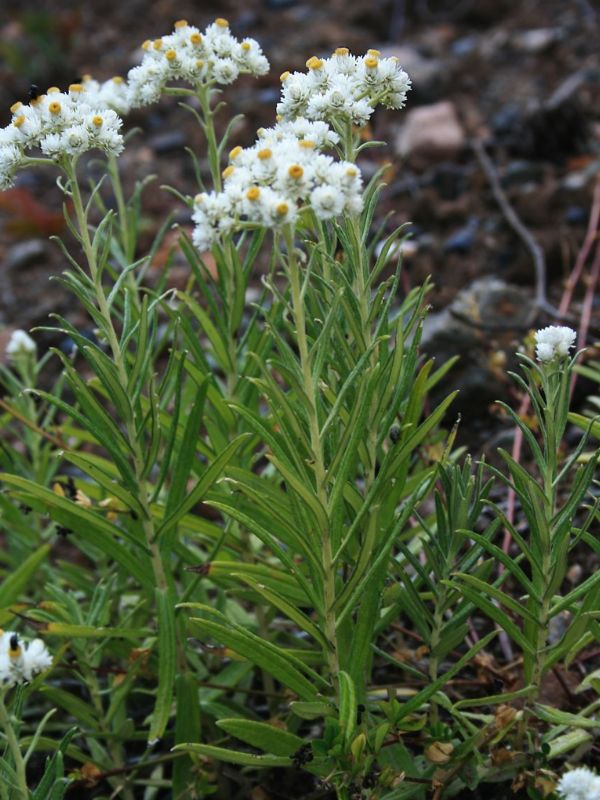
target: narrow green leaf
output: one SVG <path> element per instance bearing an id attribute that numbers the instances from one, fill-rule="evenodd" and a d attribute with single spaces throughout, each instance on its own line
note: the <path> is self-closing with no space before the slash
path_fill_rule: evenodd
<path id="1" fill-rule="evenodd" d="M 339 721 L 345 747 L 349 747 L 351 742 L 356 728 L 357 714 L 357 706 L 356 689 L 351 676 L 346 672 L 342 670 L 337 675 L 339 690 Z"/>
<path id="2" fill-rule="evenodd" d="M 190 743 L 176 745 L 173 749 L 174 752 L 182 751 L 199 754 L 220 761 L 244 766 L 261 767 L 289 767 L 291 763 L 289 757 L 285 757 L 268 755 L 256 755 L 252 754 L 209 745 Z"/>
<path id="3" fill-rule="evenodd" d="M 193 489 L 174 511 L 163 522 L 157 532 L 157 538 L 165 538 L 175 527 L 182 517 L 190 511 L 194 505 L 204 498 L 209 488 L 218 480 L 229 461 L 233 458 L 240 445 L 250 437 L 250 433 L 243 433 L 234 439 L 228 446 L 213 462 L 206 470 Z"/>
<path id="4" fill-rule="evenodd" d="M 275 727 L 263 722 L 239 718 L 219 719 L 216 724 L 227 733 L 243 742 L 273 755 L 290 757 L 305 743 L 302 738 L 279 727 Z"/>
<path id="5" fill-rule="evenodd" d="M 171 600 L 168 591 L 156 588 L 156 599 L 158 630 L 158 688 L 148 736 L 148 743 L 152 744 L 158 741 L 164 734 L 171 714 L 173 702 L 173 692 L 175 680 L 177 651 L 176 644 L 176 625 L 174 608 Z"/>
<path id="6" fill-rule="evenodd" d="M 44 544 L 36 550 L 19 566 L 11 571 L 2 581 L 0 585 L 0 607 L 5 607 L 14 603 L 18 600 L 21 593 L 26 587 L 30 586 L 34 576 L 41 565 L 46 559 L 50 550 L 50 544 Z"/>
<path id="7" fill-rule="evenodd" d="M 304 676 L 295 665 L 296 659 L 291 659 L 283 649 L 263 640 L 247 631 L 231 627 L 202 618 L 192 617 L 189 621 L 189 625 L 195 633 L 203 638 L 209 635 L 246 658 L 260 668 L 271 674 L 284 686 L 297 694 L 301 699 L 312 700 L 316 698 L 317 690 L 313 682 Z"/>

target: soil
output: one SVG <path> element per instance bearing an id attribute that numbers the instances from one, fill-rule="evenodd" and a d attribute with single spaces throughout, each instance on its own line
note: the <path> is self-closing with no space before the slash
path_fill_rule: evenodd
<path id="1" fill-rule="evenodd" d="M 414 81 L 405 112 L 377 112 L 370 133 L 389 147 L 367 151 L 360 165 L 367 176 L 388 162 L 380 219 L 392 212 L 389 228 L 409 222 L 413 243 L 405 248 L 404 289 L 433 276 L 432 312 L 462 319 L 465 336 L 452 341 L 465 366 L 453 380 L 464 389 L 462 438 L 476 452 L 491 452 L 513 434 L 493 403 L 494 398 L 514 401 L 504 368 L 527 331 L 555 322 L 555 317 L 533 305 L 537 282 L 531 248 L 511 227 L 472 143 L 483 143 L 506 198 L 543 254 L 547 303 L 556 308 L 585 238 L 600 161 L 600 12 L 589 0 L 314 0 L 225 0 L 200 4 L 191 0 L 73 2 L 31 0 L 0 9 L 0 125 L 8 124 L 10 104 L 27 97 L 30 85 L 63 87 L 86 72 L 101 80 L 126 72 L 137 60 L 141 41 L 169 32 L 175 19 L 185 18 L 202 28 L 217 15 L 229 18 L 234 34 L 258 38 L 273 67 L 268 77 L 240 81 L 223 94 L 230 108 L 247 116 L 235 129 L 235 143 L 251 143 L 257 126 L 273 124 L 281 71 L 302 69 L 309 55 L 326 55 L 343 44 L 356 53 L 375 47 L 385 55 L 397 55 Z M 62 199 L 50 170 L 21 174 L 14 190 L 0 197 L 0 327 L 9 330 L 47 324 L 49 312 L 58 312 L 84 329 L 89 323 L 59 283 L 49 280 L 65 267 L 59 248 L 46 240 L 49 234 L 65 234 L 59 212 Z M 134 138 L 121 159 L 130 184 L 150 174 L 158 176 L 144 197 L 144 240 L 149 242 L 166 215 L 175 208 L 175 221 L 189 226 L 189 216 L 161 186 L 168 183 L 184 194 L 196 192 L 187 146 L 202 153 L 203 142 L 191 115 L 170 98 L 128 118 L 127 125 L 145 131 Z M 461 314 L 478 278 L 503 282 L 495 301 L 500 321 L 491 326 L 487 313 L 465 320 Z M 423 147 L 423 128 L 410 140 L 409 114 L 442 102 L 449 103 L 454 130 L 433 122 L 433 143 Z M 261 794 L 240 794 L 224 773 L 231 797 L 318 797 L 310 786 L 284 784 L 281 775 L 271 775 Z M 585 279 L 576 289 L 564 323 L 576 326 L 581 318 Z M 519 798 L 505 788 L 486 787 L 459 800 Z M 587 345 L 600 338 L 599 295 L 592 302 Z M 42 347 L 62 343 L 48 332 L 36 335 Z M 450 356 L 431 333 L 431 352 L 442 358 Z M 581 404 L 591 387 L 580 381 L 574 405 Z M 174 279 L 185 280 L 184 265 L 175 264 Z M 520 306 L 532 312 L 519 315 Z"/>

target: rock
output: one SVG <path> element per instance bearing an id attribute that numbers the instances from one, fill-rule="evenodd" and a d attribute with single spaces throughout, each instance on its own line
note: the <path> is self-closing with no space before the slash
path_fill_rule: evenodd
<path id="1" fill-rule="evenodd" d="M 466 35 L 454 41 L 451 46 L 451 51 L 453 55 L 462 58 L 470 55 L 477 50 L 479 43 L 479 37 L 475 35 Z"/>
<path id="2" fill-rule="evenodd" d="M 4 270 L 22 269 L 39 262 L 46 257 L 46 244 L 44 240 L 38 239 L 32 239 L 32 240 L 21 242 L 12 246 L 9 250 L 4 260 L 3 266 Z"/>
<path id="3" fill-rule="evenodd" d="M 181 150 L 186 145 L 186 139 L 184 133 L 179 130 L 173 130 L 165 133 L 157 134 L 151 137 L 149 144 L 157 154 L 163 154 Z"/>
<path id="4" fill-rule="evenodd" d="M 588 216 L 588 211 L 584 208 L 580 206 L 570 206 L 566 209 L 565 216 L 565 221 L 571 225 L 581 225 L 586 223 Z"/>
<path id="5" fill-rule="evenodd" d="M 540 182 L 544 176 L 544 171 L 543 166 L 538 163 L 526 160 L 516 160 L 509 163 L 506 167 L 502 176 L 502 184 L 505 188 L 516 185 Z"/>
<path id="6" fill-rule="evenodd" d="M 527 53 L 535 54 L 543 52 L 558 42 L 563 38 L 563 31 L 559 28 L 541 28 L 518 32 L 513 41 L 517 49 Z"/>
<path id="7" fill-rule="evenodd" d="M 475 241 L 476 235 L 479 225 L 479 220 L 476 218 L 471 218 L 467 225 L 454 232 L 444 243 L 443 248 L 446 253 L 454 253 L 465 254 L 470 251 Z"/>
<path id="8" fill-rule="evenodd" d="M 432 160 L 442 160 L 456 157 L 464 147 L 466 143 L 465 133 L 458 119 L 454 105 L 450 102 L 446 101 L 420 107 L 409 112 L 406 116 L 406 120 L 396 139 L 396 150 L 402 157 L 407 158 L 416 163 L 426 163 Z"/>
<path id="9" fill-rule="evenodd" d="M 442 396 L 455 389 L 459 389 L 460 393 L 453 407 L 473 418 L 484 417 L 490 404 L 496 400 L 507 396 L 505 353 L 510 357 L 508 366 L 512 367 L 510 358 L 529 323 L 532 303 L 526 291 L 496 278 L 481 278 L 459 292 L 450 306 L 441 312 L 428 315 L 423 326 L 422 348 L 428 355 L 434 357 L 439 367 L 456 355 L 460 356 L 459 362 L 449 373 L 443 384 L 436 389 Z"/>

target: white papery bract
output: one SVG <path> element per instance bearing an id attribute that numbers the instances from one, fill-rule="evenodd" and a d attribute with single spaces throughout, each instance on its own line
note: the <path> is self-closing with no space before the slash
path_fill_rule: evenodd
<path id="1" fill-rule="evenodd" d="M 100 149 L 108 154 L 119 155 L 123 149 L 123 138 L 119 132 L 123 121 L 113 109 L 101 104 L 96 89 L 88 92 L 84 84 L 72 84 L 67 92 L 62 92 L 56 87 L 51 87 L 46 94 L 38 97 L 27 105 L 17 101 L 11 108 L 12 116 L 11 123 L 0 131 L 0 190 L 13 186 L 14 176 L 17 170 L 27 164 L 27 159 L 30 155 L 29 150 L 40 150 L 44 156 L 57 160 L 64 156 L 77 157 L 92 149 Z"/>
<path id="2" fill-rule="evenodd" d="M 17 329 L 12 334 L 5 348 L 5 352 L 9 359 L 13 360 L 16 356 L 32 354 L 37 352 L 37 346 L 34 340 L 23 330 Z"/>
<path id="3" fill-rule="evenodd" d="M 240 41 L 231 34 L 227 20 L 219 18 L 209 25 L 204 32 L 182 20 L 176 22 L 173 33 L 143 43 L 144 56 L 140 65 L 133 68 L 128 72 L 126 97 L 130 108 L 140 107 L 157 101 L 166 87 L 176 81 L 191 83 L 196 88 L 202 85 L 229 85 L 242 74 L 261 76 L 268 72 L 269 64 L 258 43 L 250 37 Z M 117 105 L 108 103 L 118 111 Z"/>
<path id="4" fill-rule="evenodd" d="M 37 674 L 49 668 L 52 664 L 52 658 L 43 641 L 39 638 L 26 643 L 13 631 L 1 631 L 0 636 L 0 686 L 8 687 L 31 680 Z"/>
<path id="5" fill-rule="evenodd" d="M 320 220 L 327 220 L 346 212 L 359 212 L 362 207 L 362 176 L 354 163 L 338 161 L 320 150 L 334 144 L 340 138 L 322 121 L 297 120 L 292 123 L 281 123 L 271 128 L 259 130 L 257 142 L 249 148 L 236 147 L 230 153 L 230 163 L 223 173 L 223 192 L 202 193 L 195 198 L 193 217 L 196 226 L 193 235 L 193 241 L 200 250 L 205 250 L 218 241 L 222 235 L 248 224 L 275 229 L 295 222 L 301 209 L 309 207 Z"/>
<path id="6" fill-rule="evenodd" d="M 565 800 L 600 800 L 600 776 L 595 773 L 586 767 L 581 767 L 565 773 L 561 778 L 556 788 L 558 795 Z"/>
<path id="7" fill-rule="evenodd" d="M 291 120 L 300 117 L 310 120 L 324 120 L 333 124 L 342 120 L 362 127 L 367 123 L 376 106 L 380 104 L 388 108 L 398 109 L 404 106 L 411 83 L 407 74 L 400 66 L 396 58 L 381 58 L 378 51 L 370 49 L 364 57 L 352 56 L 346 48 L 338 48 L 328 60 L 312 57 L 306 62 L 307 72 L 284 73 L 281 77 L 282 83 L 282 96 L 276 110 L 282 120 Z"/>
<path id="8" fill-rule="evenodd" d="M 536 355 L 539 361 L 544 362 L 548 362 L 555 359 L 568 356 L 570 348 L 574 346 L 576 338 L 576 332 L 572 329 L 566 326 L 549 326 L 545 328 L 538 330 L 535 335 L 536 347 Z"/>

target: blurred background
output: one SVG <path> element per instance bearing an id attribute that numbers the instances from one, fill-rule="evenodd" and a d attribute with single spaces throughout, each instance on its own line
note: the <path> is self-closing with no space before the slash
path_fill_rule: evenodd
<path id="1" fill-rule="evenodd" d="M 493 399 L 507 394 L 504 367 L 527 330 L 556 321 L 533 305 L 541 267 L 547 281 L 547 302 L 556 307 L 588 232 L 599 165 L 600 129 L 600 8 L 590 0 L 265 0 L 208 2 L 131 0 L 73 3 L 50 0 L 9 4 L 2 0 L 0 11 L 0 125 L 9 124 L 11 103 L 27 99 L 30 85 L 64 87 L 88 72 L 101 81 L 126 72 L 140 60 L 140 42 L 171 32 L 174 21 L 183 18 L 203 29 L 216 15 L 228 18 L 235 35 L 258 38 L 273 68 L 265 78 L 240 80 L 224 94 L 232 110 L 247 116 L 235 129 L 232 144 L 250 144 L 258 126 L 273 124 L 281 71 L 303 69 L 309 55 L 328 55 L 338 45 L 358 53 L 376 47 L 386 56 L 396 55 L 414 82 L 405 111 L 376 113 L 369 136 L 386 141 L 388 147 L 367 151 L 361 165 L 366 177 L 388 162 L 381 220 L 391 211 L 388 227 L 410 222 L 411 239 L 403 247 L 405 289 L 431 275 L 436 285 L 431 297 L 433 311 L 425 332 L 425 349 L 442 360 L 459 352 L 463 357 L 450 382 L 462 389 L 460 405 L 485 432 Z M 87 322 L 58 283 L 48 280 L 64 268 L 58 248 L 46 237 L 65 232 L 60 213 L 61 197 L 50 170 L 21 173 L 15 188 L 0 195 L 0 326 L 5 332 L 47 323 L 50 311 L 57 311 L 83 327 Z M 144 228 L 149 239 L 177 201 L 159 188 L 165 182 L 190 195 L 197 191 L 186 146 L 203 153 L 203 140 L 192 118 L 169 98 L 127 117 L 126 126 L 142 128 L 121 158 L 128 185 L 148 174 L 158 175 L 144 205 Z M 575 325 L 580 317 L 584 282 L 572 299 L 565 323 Z M 596 294 L 588 340 L 598 339 L 598 298 Z M 154 269 L 162 267 L 176 238 L 176 232 L 159 254 Z M 510 223 L 510 209 L 517 214 L 526 232 L 519 234 Z M 175 260 L 172 281 L 185 281 L 184 267 Z M 175 222 L 190 225 L 185 208 L 175 208 Z M 52 343 L 51 335 L 39 334 L 41 346 Z M 533 244 L 539 245 L 537 279 Z M 482 165 L 481 145 L 490 159 Z"/>

